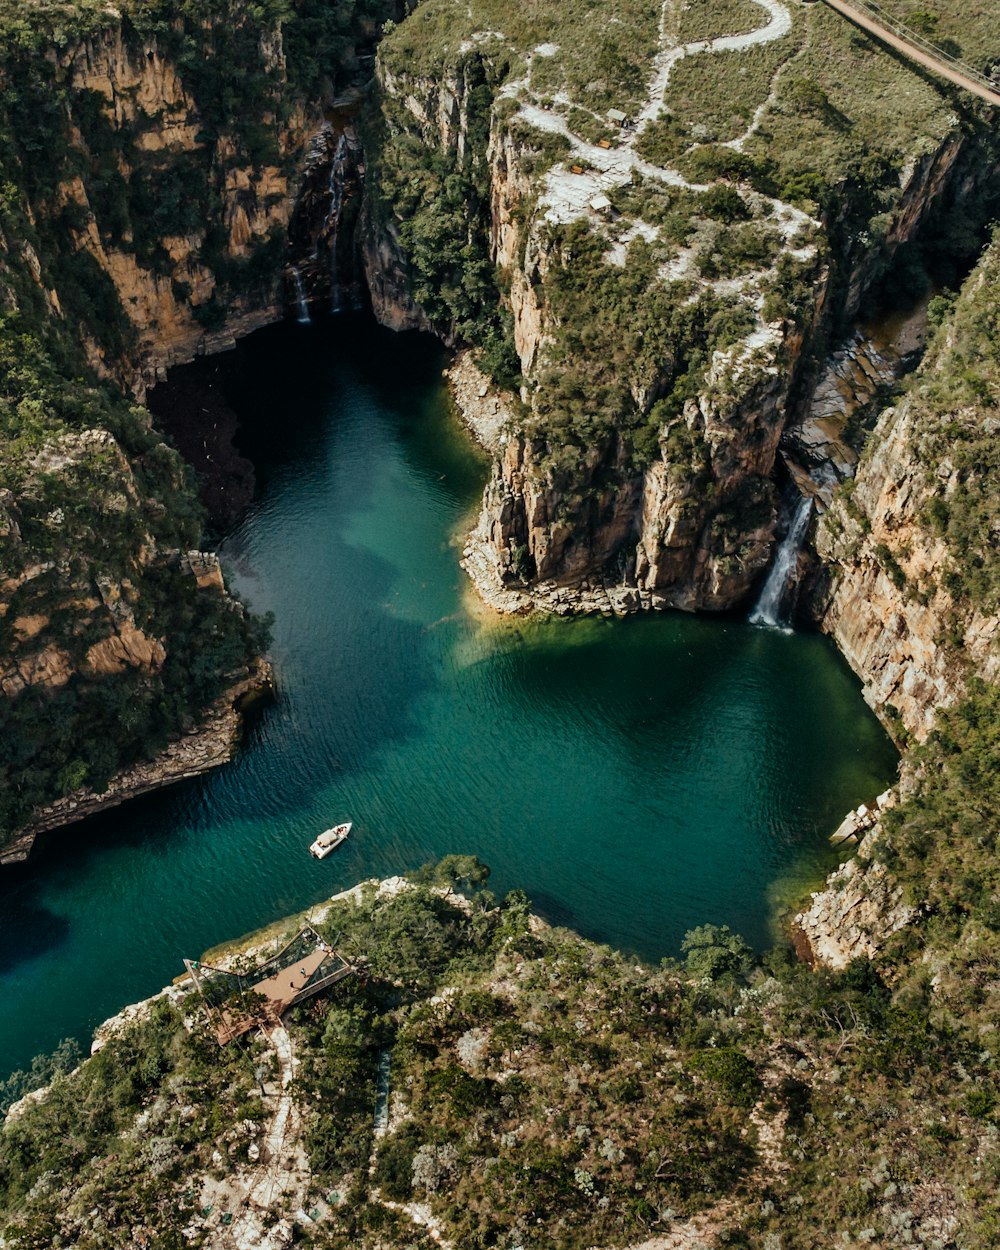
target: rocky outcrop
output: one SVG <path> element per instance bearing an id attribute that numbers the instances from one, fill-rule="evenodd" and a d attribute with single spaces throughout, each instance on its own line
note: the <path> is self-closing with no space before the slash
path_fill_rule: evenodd
<path id="1" fill-rule="evenodd" d="M 319 299 L 337 280 L 337 234 L 344 208 L 352 204 L 346 251 L 351 249 L 363 162 L 347 116 L 358 102 L 341 100 L 325 122 L 319 99 L 306 104 L 291 90 L 281 31 L 261 10 L 178 15 L 168 28 L 110 8 L 61 32 L 46 56 L 4 48 L 4 76 L 15 83 L 1 107 L 8 130 L 29 114 L 36 129 L 3 155 L 8 212 L 0 256 L 0 294 L 20 333 L 32 336 L 13 353 L 25 363 L 24 377 L 0 369 L 4 403 L 19 405 L 29 433 L 19 454 L 0 458 L 0 680 L 4 733 L 12 742 L 24 725 L 25 748 L 0 752 L 0 844 L 16 839 L 4 858 L 22 858 L 34 831 L 79 817 L 228 759 L 237 730 L 232 691 L 192 733 L 184 733 L 219 690 L 241 683 L 246 671 L 232 656 L 259 642 L 256 627 L 226 592 L 216 559 L 186 550 L 200 541 L 198 514 L 183 463 L 159 437 L 147 413 L 128 405 L 119 392 L 139 396 L 172 365 L 234 345 L 237 338 L 284 316 L 288 299 L 284 262 L 290 248 L 315 259 L 314 292 Z M 249 496 L 242 480 L 218 485 L 213 515 L 230 522 Z M 132 768 L 125 766 L 178 732 L 183 736 L 159 758 Z M 48 717 L 61 719 L 62 736 L 51 750 L 41 729 Z M 30 810 L 66 789 L 71 792 L 21 828 Z M 81 379 L 77 345 L 104 389 Z M 72 717 L 87 725 L 87 743 L 73 743 Z M 129 728 L 114 709 L 133 699 Z M 89 731 L 107 719 L 107 740 Z M 156 698 L 166 680 L 172 697 Z"/>
<path id="2" fill-rule="evenodd" d="M 877 825 L 860 844 L 857 856 L 849 860 L 830 876 L 823 891 L 812 894 L 809 906 L 795 918 L 795 927 L 807 941 L 811 960 L 834 969 L 841 969 L 857 958 L 873 958 L 893 934 L 911 922 L 917 916 L 917 909 L 905 900 L 902 888 L 895 882 L 889 870 L 871 858 L 879 830 Z"/>
<path id="3" fill-rule="evenodd" d="M 720 609 L 745 599 L 768 563 L 776 518 L 775 497 L 768 479 L 783 425 L 787 378 L 777 366 L 777 340 L 771 340 L 747 353 L 716 353 L 703 396 L 687 404 L 681 419 L 664 424 L 658 436 L 658 455 L 644 471 L 637 472 L 627 447 L 616 438 L 605 448 L 592 448 L 575 467 L 573 500 L 545 465 L 546 443 L 515 434 L 495 463 L 479 519 L 465 549 L 464 564 L 482 597 L 499 610 L 610 611 L 619 614 L 653 608 Z"/>
<path id="4" fill-rule="evenodd" d="M 231 760 L 239 742 L 242 720 L 239 710 L 240 703 L 250 692 L 271 690 L 270 666 L 261 661 L 250 676 L 235 685 L 206 712 L 200 723 L 169 745 L 153 759 L 139 763 L 112 776 L 105 789 L 98 792 L 84 785 L 36 812 L 30 823 L 10 842 L 0 848 L 0 866 L 26 860 L 38 834 L 71 824 L 119 805 L 135 797 L 202 774 Z"/>
<path id="5" fill-rule="evenodd" d="M 0 692 L 13 699 L 31 686 L 53 689 L 64 685 L 77 673 L 91 680 L 133 668 L 148 674 L 159 672 L 166 655 L 162 642 L 137 623 L 142 573 L 154 563 L 180 558 L 159 551 L 151 529 L 139 527 L 144 507 L 135 467 L 111 434 L 103 429 L 68 433 L 46 445 L 26 464 L 22 485 L 24 497 L 17 511 L 22 523 L 8 553 L 7 575 L 0 583 L 0 623 L 11 622 L 0 664 Z M 107 571 L 95 573 L 73 558 L 78 545 L 85 542 L 98 550 L 103 539 L 111 545 L 119 527 L 123 533 L 119 548 L 122 574 L 116 578 Z M 39 518 L 52 535 L 51 559 L 37 559 L 37 548 L 23 541 L 20 531 L 25 519 L 37 529 Z M 224 591 L 215 556 L 193 553 L 199 570 L 197 582 Z M 36 499 L 56 489 L 64 503 L 40 518 L 29 514 Z M 91 480 L 98 479 L 104 496 L 92 517 L 81 521 Z M 55 626 L 69 615 L 75 618 L 71 631 Z M 193 569 L 192 556 L 186 556 L 188 570 Z"/>
<path id="6" fill-rule="evenodd" d="M 655 406 L 678 382 L 670 351 L 642 366 L 617 360 L 632 396 L 620 402 L 599 393 L 614 385 L 585 355 L 608 350 L 600 338 L 582 332 L 578 391 L 587 390 L 594 372 L 593 403 L 621 409 L 614 421 L 571 418 L 547 394 L 568 356 L 564 321 L 552 295 L 560 274 L 580 262 L 563 247 L 567 224 L 585 222 L 591 237 L 608 235 L 608 283 L 616 266 L 628 268 L 630 243 L 658 241 L 656 224 L 620 222 L 614 192 L 659 172 L 634 156 L 631 137 L 587 144 L 559 116 L 561 100 L 532 100 L 530 71 L 524 79 L 506 79 L 496 89 L 484 158 L 489 168 L 489 253 L 502 275 L 502 295 L 523 377 L 524 415 L 497 453 L 478 522 L 467 544 L 463 562 L 483 598 L 502 611 L 551 610 L 726 609 L 748 600 L 770 560 L 776 529 L 775 495 L 770 480 L 805 349 L 819 329 L 854 313 L 895 255 L 983 180 L 967 139 L 953 132 L 900 170 L 897 195 L 877 224 L 878 246 L 837 219 L 821 223 L 839 248 L 833 284 L 809 235 L 820 227 L 794 208 L 744 192 L 744 216 L 775 223 L 812 294 L 797 320 L 764 321 L 765 272 L 718 280 L 702 252 L 717 236 L 703 223 L 693 242 L 655 276 L 676 281 L 686 301 L 719 297 L 741 310 L 752 327 L 737 345 L 712 351 L 695 396 L 662 422 L 652 438 L 643 429 L 641 454 L 623 428 L 655 424 Z M 467 156 L 471 138 L 468 59 L 494 56 L 490 32 L 476 32 L 436 80 L 411 76 L 402 57 L 380 57 L 383 112 L 393 139 L 405 132 L 405 145 Z M 843 438 L 847 418 L 896 376 L 900 362 L 859 342 L 848 346 L 824 377 L 813 416 L 785 449 L 791 472 L 828 502 L 831 485 L 809 486 L 812 462 L 836 463 L 840 479 L 850 476 L 856 456 Z M 428 260 L 407 254 L 391 211 L 369 221 L 368 264 L 377 315 L 391 325 L 409 328 L 428 324 L 412 292 L 427 285 Z M 578 188 L 591 186 L 596 168 L 608 193 L 593 202 Z M 585 322 L 590 316 L 580 281 L 571 315 Z M 574 153 L 578 163 L 552 164 L 553 142 Z M 854 381 L 868 391 L 840 405 L 840 392 Z M 621 326 L 641 354 L 644 326 Z M 667 184 L 700 190 L 670 170 Z M 566 437 L 575 424 L 587 434 Z M 547 45 L 528 56 L 548 57 Z"/>
<path id="7" fill-rule="evenodd" d="M 784 462 L 801 493 L 812 497 L 820 508 L 829 507 L 835 486 L 854 477 L 859 456 L 848 436 L 848 424 L 874 405 L 880 393 L 894 382 L 901 371 L 901 359 L 892 349 L 881 350 L 860 331 L 855 331 L 847 342 L 828 359 L 802 419 L 789 426 L 782 437 L 781 452 Z"/>
<path id="8" fill-rule="evenodd" d="M 296 197 L 286 171 L 301 160 L 305 145 L 318 123 L 296 106 L 282 122 L 265 106 L 258 123 L 274 133 L 273 158 L 257 163 L 250 159 L 238 129 L 215 134 L 185 78 L 152 39 L 143 41 L 120 25 L 111 25 L 106 32 L 70 46 L 60 59 L 60 72 L 72 92 L 99 98 L 105 123 L 121 136 L 118 174 L 125 183 L 149 184 L 145 195 L 168 197 L 195 178 L 208 181 L 214 206 L 211 218 L 199 222 L 196 229 L 160 237 L 153 262 L 135 242 L 143 223 L 133 222 L 124 231 L 108 222 L 104 203 L 93 198 L 93 185 L 102 175 L 77 175 L 60 185 L 61 203 L 71 206 L 72 233 L 77 248 L 90 254 L 109 277 L 136 335 L 136 345 L 124 361 L 111 358 L 105 350 L 93 348 L 94 363 L 139 390 L 171 365 L 230 346 L 240 337 L 285 315 L 286 299 L 278 262 L 250 284 L 221 279 L 220 274 L 251 265 L 256 256 L 274 250 L 273 241 L 286 239 Z M 280 83 L 286 74 L 280 33 L 260 33 L 260 76 Z M 74 126 L 71 132 L 85 169 L 93 163 L 84 128 Z M 186 220 L 182 205 L 174 211 L 178 220 Z"/>
<path id="9" fill-rule="evenodd" d="M 444 375 L 459 414 L 478 443 L 489 452 L 498 455 L 507 442 L 507 431 L 514 427 L 517 415 L 510 395 L 496 386 L 477 365 L 470 350 L 465 350 L 458 353 Z"/>
<path id="10" fill-rule="evenodd" d="M 903 729 L 922 741 L 931 729 L 937 708 L 957 699 L 971 673 L 991 681 L 1000 676 L 997 640 L 1000 618 L 966 606 L 955 599 L 942 575 L 951 559 L 946 542 L 928 527 L 926 510 L 933 495 L 952 493 L 958 484 L 958 472 L 946 459 L 935 465 L 926 465 L 920 452 L 921 400 L 916 393 L 883 414 L 866 448 L 853 489 L 838 498 L 818 529 L 815 547 L 829 570 L 830 584 L 819 605 L 821 623 L 863 681 L 864 697 L 894 732 Z"/>

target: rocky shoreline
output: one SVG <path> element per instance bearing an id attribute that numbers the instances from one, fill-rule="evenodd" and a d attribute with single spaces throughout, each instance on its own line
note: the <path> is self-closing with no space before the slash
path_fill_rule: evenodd
<path id="1" fill-rule="evenodd" d="M 507 442 L 507 432 L 515 420 L 515 400 L 511 394 L 500 389 L 476 363 L 471 350 L 466 349 L 458 352 L 444 373 L 457 413 L 476 441 L 489 453 L 497 455 Z"/>
<path id="2" fill-rule="evenodd" d="M 495 552 L 488 540 L 481 536 L 478 525 L 465 542 L 461 563 L 481 599 L 491 608 L 505 615 L 550 614 L 565 617 L 575 615 L 627 616 L 638 612 L 669 609 L 686 610 L 685 605 L 662 593 L 620 584 L 604 584 L 596 579 L 589 579 L 578 585 L 560 585 L 554 582 L 539 582 L 527 588 L 506 586 L 497 571 Z"/>
<path id="3" fill-rule="evenodd" d="M 829 876 L 823 890 L 812 894 L 808 907 L 794 918 L 793 928 L 796 948 L 801 958 L 837 970 L 845 969 L 854 959 L 875 957 L 891 936 L 911 922 L 918 910 L 904 900 L 902 887 L 895 883 L 884 865 L 873 861 L 874 850 L 881 827 L 877 825 L 864 838 L 855 855 Z"/>
<path id="4" fill-rule="evenodd" d="M 152 760 L 143 761 L 114 775 L 103 792 L 96 792 L 85 786 L 38 810 L 30 824 L 0 851 L 0 866 L 26 861 L 38 835 L 79 821 L 117 806 L 129 800 L 180 781 L 196 777 L 231 760 L 239 742 L 243 720 L 241 709 L 250 695 L 267 695 L 272 689 L 272 672 L 268 662 L 261 660 L 247 677 L 233 686 L 209 709 L 200 724 L 170 744 Z"/>

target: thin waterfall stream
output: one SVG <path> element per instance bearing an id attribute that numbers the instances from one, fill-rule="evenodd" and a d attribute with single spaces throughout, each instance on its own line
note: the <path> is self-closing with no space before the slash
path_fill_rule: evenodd
<path id="1" fill-rule="evenodd" d="M 882 792 L 895 773 L 896 754 L 828 638 L 756 628 L 730 618 L 666 613 L 628 619 L 493 619 L 474 604 L 454 545 L 473 522 L 489 469 L 455 416 L 440 376 L 445 357 L 432 339 L 383 331 L 370 318 L 346 313 L 260 330 L 234 348 L 225 392 L 240 420 L 239 448 L 257 470 L 257 498 L 219 548 L 227 580 L 256 611 L 272 612 L 277 700 L 248 721 L 241 750 L 231 764 L 40 839 L 28 861 L 0 873 L 0 1077 L 71 1035 L 86 1041 L 99 1021 L 166 984 L 183 969 L 182 960 L 369 878 L 395 875 L 452 852 L 476 853 L 491 866 L 494 891 L 522 888 L 545 917 L 651 959 L 678 953 L 686 929 L 723 922 L 763 948 L 777 900 L 798 900 L 837 860 L 827 838 L 846 812 Z M 351 838 L 333 855 L 319 862 L 307 850 L 319 830 L 352 818 Z"/>
<path id="2" fill-rule="evenodd" d="M 789 616 L 785 610 L 790 586 L 794 577 L 800 551 L 807 531 L 812 509 L 812 499 L 807 496 L 801 498 L 797 505 L 787 532 L 780 544 L 756 604 L 749 618 L 750 623 L 775 628 L 786 628 Z"/>
<path id="3" fill-rule="evenodd" d="M 292 271 L 295 290 L 296 294 L 297 312 L 297 319 L 300 325 L 307 325 L 311 324 L 311 317 L 305 297 L 303 283 L 298 269 L 293 268 Z"/>
<path id="4" fill-rule="evenodd" d="M 331 312 L 336 313 L 341 311 L 341 305 L 337 261 L 338 233 L 343 204 L 343 185 L 349 157 L 346 133 L 342 132 L 338 138 L 331 165 L 329 185 L 330 203 L 327 219 L 329 234 L 331 284 Z"/>

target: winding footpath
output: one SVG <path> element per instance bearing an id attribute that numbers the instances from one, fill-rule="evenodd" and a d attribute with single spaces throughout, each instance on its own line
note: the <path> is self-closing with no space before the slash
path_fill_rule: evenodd
<path id="1" fill-rule="evenodd" d="M 293 1242 L 293 1225 L 287 1213 L 297 1212 L 304 1200 L 309 1178 L 309 1170 L 301 1143 L 302 1121 L 292 1089 L 296 1061 L 293 1054 L 290 1035 L 282 1024 L 275 1024 L 266 1031 L 277 1061 L 278 1092 L 273 1114 L 265 1136 L 259 1163 L 246 1181 L 235 1183 L 244 1191 L 236 1201 L 238 1212 L 231 1226 L 218 1228 L 210 1243 L 214 1250 L 285 1250 Z"/>
<path id="2" fill-rule="evenodd" d="M 586 214 L 595 198 L 630 181 L 634 173 L 673 187 L 701 192 L 708 190 L 708 184 L 693 183 L 675 169 L 656 165 L 637 154 L 635 147 L 638 139 L 663 110 L 673 68 L 682 58 L 699 55 L 742 51 L 783 38 L 792 31 L 792 17 L 786 5 L 777 0 L 754 0 L 768 15 L 768 23 L 752 31 L 669 47 L 664 45 L 654 59 L 654 72 L 646 101 L 637 115 L 636 123 L 616 146 L 606 149 L 578 138 L 560 112 L 527 102 L 520 104 L 520 116 L 537 130 L 560 135 L 568 141 L 573 156 L 592 167 L 574 175 L 564 162 L 547 171 L 545 187 L 540 198 L 547 221 L 566 224 Z M 767 198 L 773 210 L 773 223 L 780 228 L 786 242 L 812 220 L 807 214 L 779 200 Z M 529 55 L 525 76 L 506 85 L 502 95 L 516 97 L 529 90 L 533 55 L 552 55 L 554 47 L 544 44 Z M 671 0 L 666 0 L 661 10 L 659 34 L 661 46 L 668 43 L 667 18 L 673 11 Z M 725 146 L 740 149 L 759 124 L 763 108 L 756 113 L 747 132 Z"/>

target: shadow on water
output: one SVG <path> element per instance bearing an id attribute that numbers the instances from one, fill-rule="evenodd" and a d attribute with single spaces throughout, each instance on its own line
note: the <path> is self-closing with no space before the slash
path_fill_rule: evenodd
<path id="1" fill-rule="evenodd" d="M 367 876 L 386 876 L 454 851 L 476 853 L 492 866 L 496 891 L 523 887 L 545 918 L 652 959 L 677 952 L 684 930 L 709 920 L 728 923 L 759 944 L 766 942 L 767 890 L 794 863 L 824 863 L 815 851 L 844 810 L 878 793 L 892 773 L 895 755 L 859 696 L 857 682 L 822 639 L 770 635 L 735 622 L 668 614 L 652 619 L 493 623 L 467 611 L 467 587 L 451 543 L 482 489 L 486 467 L 448 408 L 440 383 L 442 352 L 425 338 L 393 335 L 357 318 L 277 327 L 242 342 L 227 373 L 227 398 L 241 419 L 241 449 L 255 464 L 258 489 L 253 507 L 219 548 L 227 579 L 260 612 L 274 612 L 275 703 L 253 718 L 233 764 L 42 839 L 28 864 L 0 877 L 0 1069 L 16 1066 L 163 985 L 180 970 L 179 959 L 319 901 Z M 356 823 L 338 856 L 317 864 L 306 851 L 317 831 L 349 815 Z"/>
<path id="2" fill-rule="evenodd" d="M 330 320 L 319 319 L 309 327 L 287 324 L 271 328 L 269 350 L 260 354 L 251 338 L 240 342 L 234 350 L 234 366 L 228 373 L 225 394 L 241 418 L 237 444 L 254 465 L 260 486 L 265 486 L 275 472 L 286 465 L 315 458 L 316 447 L 333 416 L 355 388 L 363 385 L 369 406 L 392 415 L 405 437 L 423 424 L 424 410 L 445 362 L 444 350 L 426 335 L 411 333 L 398 334 L 377 325 L 369 315 L 354 314 Z M 437 458 L 426 468 L 436 476 L 442 472 Z M 280 422 L 280 440 L 274 437 Z"/>
<path id="3" fill-rule="evenodd" d="M 0 976 L 6 977 L 22 966 L 57 952 L 68 936 L 70 925 L 68 918 L 58 915 L 40 901 L 35 866 L 22 865 L 4 869 L 0 891 Z M 4 1057 L 0 1053 L 0 1078 L 6 1075 Z"/>
<path id="4" fill-rule="evenodd" d="M 545 891 L 535 889 L 530 892 L 529 899 L 532 911 L 550 925 L 580 931 L 581 926 L 580 919 L 573 910 L 562 901 Z"/>

